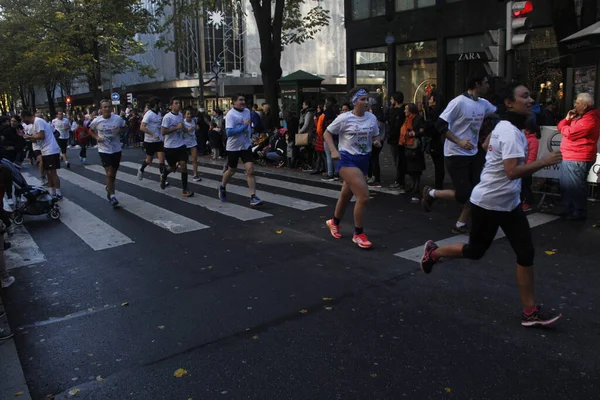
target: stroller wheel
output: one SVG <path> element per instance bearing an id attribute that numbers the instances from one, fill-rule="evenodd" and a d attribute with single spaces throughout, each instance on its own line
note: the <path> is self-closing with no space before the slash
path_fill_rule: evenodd
<path id="1" fill-rule="evenodd" d="M 19 214 L 15 214 L 13 218 L 13 223 L 16 225 L 21 225 L 24 223 L 24 219 L 23 215 Z"/>
<path id="2" fill-rule="evenodd" d="M 57 209 L 52 209 L 48 214 L 51 219 L 56 220 L 60 218 L 61 214 L 59 210 Z"/>

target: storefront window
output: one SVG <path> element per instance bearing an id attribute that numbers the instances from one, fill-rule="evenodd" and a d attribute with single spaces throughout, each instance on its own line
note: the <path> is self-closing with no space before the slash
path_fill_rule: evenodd
<path id="1" fill-rule="evenodd" d="M 489 46 L 493 44 L 491 38 L 487 35 L 476 35 L 472 36 L 446 39 L 446 70 L 447 68 L 446 76 L 447 80 L 446 85 L 446 98 L 450 99 L 458 95 L 466 90 L 466 81 L 470 74 L 488 71 L 489 67 L 486 63 L 489 61 L 485 49 Z"/>
<path id="2" fill-rule="evenodd" d="M 353 20 L 358 20 L 373 17 L 381 16 L 385 15 L 385 0 L 352 0 L 352 16 Z"/>
<path id="3" fill-rule="evenodd" d="M 422 103 L 431 92 L 436 90 L 437 82 L 437 42 L 434 41 L 403 44 L 397 45 L 397 78 L 396 89 L 403 93 L 406 102 Z"/>
<path id="4" fill-rule="evenodd" d="M 396 11 L 404 11 L 413 9 L 418 8 L 422 8 L 426 7 L 435 6 L 436 0 L 396 0 Z"/>
<path id="5" fill-rule="evenodd" d="M 387 47 L 379 47 L 377 48 L 373 48 L 361 50 L 355 52 L 355 71 L 356 75 L 355 80 L 357 86 L 365 87 L 373 92 L 385 85 L 387 77 Z"/>

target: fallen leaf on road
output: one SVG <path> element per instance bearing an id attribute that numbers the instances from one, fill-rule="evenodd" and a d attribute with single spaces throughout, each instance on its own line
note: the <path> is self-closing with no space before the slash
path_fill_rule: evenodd
<path id="1" fill-rule="evenodd" d="M 74 396 L 81 391 L 79 390 L 81 389 L 74 389 L 70 391 L 67 393 L 71 396 Z"/>
<path id="2" fill-rule="evenodd" d="M 99 374 L 98 376 L 96 376 L 95 380 L 98 382 L 102 382 L 106 381 L 106 379 L 101 377 Z"/>
<path id="3" fill-rule="evenodd" d="M 91 353 L 86 354 L 90 357 L 91 357 L 95 354 Z"/>
<path id="4" fill-rule="evenodd" d="M 373 373 L 369 375 L 373 378 L 376 378 L 378 375 L 375 373 Z"/>
<path id="5" fill-rule="evenodd" d="M 308 310 L 304 309 L 303 309 L 299 311 L 301 314 L 304 314 L 308 312 Z"/>
<path id="6" fill-rule="evenodd" d="M 252 337 L 252 339 L 256 340 L 260 337 L 256 335 Z"/>
<path id="7" fill-rule="evenodd" d="M 88 312 L 93 312 L 93 308 L 88 308 Z"/>
<path id="8" fill-rule="evenodd" d="M 324 309 L 329 311 L 333 309 L 332 307 L 324 307 L 326 308 Z"/>
<path id="9" fill-rule="evenodd" d="M 593 223 L 592 228 L 598 228 L 599 225 L 595 224 L 594 225 Z"/>
<path id="10" fill-rule="evenodd" d="M 160 325 L 156 327 L 158 328 L 156 329 L 160 329 L 162 330 L 166 327 L 164 325 Z"/>
<path id="11" fill-rule="evenodd" d="M 447 387 L 447 388 L 444 389 L 446 393 L 451 393 L 452 391 L 452 389 Z"/>
<path id="12" fill-rule="evenodd" d="M 15 397 L 18 397 L 23 395 L 25 393 L 21 391 L 20 392 L 16 392 L 15 395 Z"/>
<path id="13" fill-rule="evenodd" d="M 124 302 L 120 305 L 123 307 L 126 307 L 130 304 L 128 302 Z"/>
<path id="14" fill-rule="evenodd" d="M 545 250 L 545 254 L 550 256 L 551 255 L 555 255 L 556 253 L 555 251 L 551 251 L 547 250 L 546 252 Z"/>
<path id="15" fill-rule="evenodd" d="M 211 266 L 206 267 L 209 269 L 209 270 L 214 268 L 214 266 L 211 265 Z"/>
<path id="16" fill-rule="evenodd" d="M 180 378 L 187 374 L 187 371 L 184 369 L 180 368 L 175 371 L 173 375 L 178 378 Z"/>
<path id="17" fill-rule="evenodd" d="M 278 234 L 282 234 L 283 232 L 283 230 L 277 230 L 276 233 Z"/>
<path id="18" fill-rule="evenodd" d="M 47 397 L 46 398 L 50 399 L 54 399 L 55 396 L 53 394 L 49 394 L 45 396 Z"/>
<path id="19" fill-rule="evenodd" d="M 322 300 L 325 301 L 331 301 L 335 299 L 333 298 L 327 297 L 323 297 Z"/>

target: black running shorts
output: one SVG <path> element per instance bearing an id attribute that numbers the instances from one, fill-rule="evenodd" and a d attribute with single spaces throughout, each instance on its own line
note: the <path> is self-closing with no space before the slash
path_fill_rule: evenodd
<path id="1" fill-rule="evenodd" d="M 240 158 L 244 164 L 253 162 L 253 157 L 251 147 L 245 150 L 235 151 L 227 151 L 228 162 L 228 166 L 233 169 L 236 169 Z"/>
<path id="2" fill-rule="evenodd" d="M 102 165 L 105 169 L 110 167 L 114 169 L 119 169 L 122 153 L 120 152 L 116 152 L 118 153 L 99 153 Z"/>
<path id="3" fill-rule="evenodd" d="M 44 170 L 55 170 L 60 169 L 60 154 L 55 154 L 42 156 L 43 171 Z"/>
<path id="4" fill-rule="evenodd" d="M 150 156 L 154 156 L 155 154 L 160 152 L 164 152 L 164 145 L 162 141 L 158 142 L 144 142 L 144 144 L 146 155 Z"/>
<path id="5" fill-rule="evenodd" d="M 57 140 L 61 153 L 62 154 L 66 154 L 69 139 L 63 139 L 59 138 Z"/>
<path id="6" fill-rule="evenodd" d="M 455 156 L 445 157 L 445 163 L 453 185 L 456 192 L 456 199 L 459 204 L 465 204 L 469 201 L 473 188 L 479 183 L 481 174 L 486 160 L 478 155 L 472 156 Z"/>
<path id="7" fill-rule="evenodd" d="M 34 150 L 33 152 L 34 156 L 37 159 L 40 155 L 41 157 L 42 153 L 41 150 Z"/>
<path id="8" fill-rule="evenodd" d="M 176 165 L 178 162 L 183 161 L 187 162 L 188 158 L 188 153 L 187 148 L 184 144 L 183 146 L 176 148 L 165 148 L 165 157 L 168 165 L 172 167 Z"/>

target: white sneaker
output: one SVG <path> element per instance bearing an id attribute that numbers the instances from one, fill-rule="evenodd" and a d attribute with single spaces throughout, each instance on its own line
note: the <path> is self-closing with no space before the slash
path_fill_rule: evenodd
<path id="1" fill-rule="evenodd" d="M 143 173 L 141 169 L 138 169 L 137 173 L 137 177 L 139 180 L 143 180 Z"/>
<path id="2" fill-rule="evenodd" d="M 194 180 L 192 181 L 198 182 L 202 180 L 201 177 L 200 177 L 197 175 L 192 178 Z"/>
<path id="3" fill-rule="evenodd" d="M 2 280 L 1 287 L 3 288 L 7 288 L 12 285 L 15 281 L 16 280 L 13 276 L 9 276 L 9 278 Z"/>

